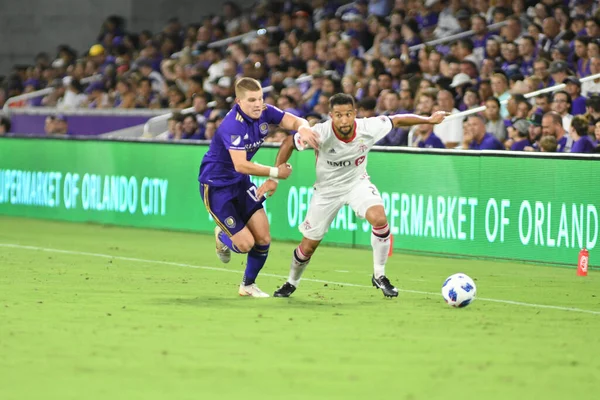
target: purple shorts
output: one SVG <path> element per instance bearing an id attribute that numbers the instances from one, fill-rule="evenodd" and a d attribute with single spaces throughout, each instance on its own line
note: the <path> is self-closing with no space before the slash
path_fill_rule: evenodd
<path id="1" fill-rule="evenodd" d="M 206 208 L 213 218 L 218 226 L 230 237 L 242 230 L 255 212 L 263 208 L 262 203 L 266 198 L 257 199 L 256 193 L 257 187 L 250 181 L 249 176 L 245 176 L 241 181 L 233 185 L 218 187 L 200 183 L 200 192 Z"/>

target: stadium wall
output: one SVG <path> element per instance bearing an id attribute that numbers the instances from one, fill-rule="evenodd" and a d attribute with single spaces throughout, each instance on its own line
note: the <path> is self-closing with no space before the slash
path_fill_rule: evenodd
<path id="1" fill-rule="evenodd" d="M 398 250 L 462 256 L 518 260 L 575 266 L 580 248 L 588 247 L 591 264 L 598 265 L 594 256 L 599 233 L 600 186 L 592 184 L 600 175 L 599 158 L 565 156 L 559 157 L 517 156 L 513 153 L 501 153 L 414 151 L 394 148 L 394 152 L 374 151 L 369 156 L 369 171 L 382 196 L 394 238 L 394 248 Z M 0 138 L 0 214 L 15 216 L 152 228 L 212 232 L 214 225 L 200 198 L 197 179 L 198 166 L 208 147 L 204 145 L 62 139 Z M 266 201 L 265 206 L 272 228 L 272 237 L 281 240 L 299 240 L 301 236 L 297 228 L 302 222 L 309 204 L 315 177 L 313 152 L 295 152 L 291 160 L 295 171 L 289 179 L 281 182 L 274 197 Z M 367 223 L 357 219 L 348 207 L 344 207 L 333 222 L 324 242 L 347 246 L 370 246 L 370 228 Z M 262 164 L 273 164 L 277 148 L 264 148 L 254 159 Z M 265 179 L 255 178 L 258 186 Z"/>

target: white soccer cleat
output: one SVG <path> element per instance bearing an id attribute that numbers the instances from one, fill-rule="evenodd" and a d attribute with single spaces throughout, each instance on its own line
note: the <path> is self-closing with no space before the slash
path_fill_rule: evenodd
<path id="1" fill-rule="evenodd" d="M 242 296 L 248 296 L 262 298 L 266 298 L 271 296 L 261 290 L 261 288 L 260 290 L 256 284 L 253 284 L 245 286 L 242 283 L 239 287 L 239 295 Z"/>
<path id="2" fill-rule="evenodd" d="M 228 263 L 231 259 L 231 250 L 220 240 L 219 235 L 222 231 L 220 227 L 216 226 L 214 230 L 216 243 L 216 253 L 218 257 L 222 263 Z"/>

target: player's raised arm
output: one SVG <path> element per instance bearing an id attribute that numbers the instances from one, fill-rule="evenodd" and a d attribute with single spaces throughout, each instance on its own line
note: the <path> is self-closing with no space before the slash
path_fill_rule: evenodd
<path id="1" fill-rule="evenodd" d="M 319 143 L 317 134 L 312 130 L 307 120 L 295 116 L 291 114 L 286 112 L 284 116 L 279 125 L 283 128 L 288 130 L 297 131 L 296 135 L 296 139 L 301 139 L 302 142 L 307 144 L 311 147 L 317 149 Z"/>
<path id="2" fill-rule="evenodd" d="M 395 128 L 399 127 L 416 125 L 421 124 L 440 124 L 449 113 L 442 111 L 438 111 L 427 117 L 421 116 L 413 114 L 400 114 L 389 116 Z"/>

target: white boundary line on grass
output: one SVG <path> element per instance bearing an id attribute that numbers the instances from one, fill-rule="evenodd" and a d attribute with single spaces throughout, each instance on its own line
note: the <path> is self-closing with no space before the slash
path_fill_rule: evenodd
<path id="1" fill-rule="evenodd" d="M 166 265 L 189 268 L 218 271 L 232 273 L 241 274 L 242 271 L 228 269 L 224 268 L 194 265 L 190 264 L 128 257 L 105 254 L 56 249 L 33 246 L 4 243 L 0 243 L 0 247 L 13 248 L 27 250 L 41 251 L 55 253 L 86 256 L 111 259 L 136 262 Z M 477 297 L 477 300 L 534 308 L 549 309 L 582 313 L 596 315 L 600 315 L 600 311 L 589 310 L 571 307 L 556 306 L 497 299 L 485 298 Z M 304 281 L 353 287 L 367 288 L 371 288 L 371 286 L 340 282 L 315 279 L 303 278 Z M 438 293 L 404 289 L 399 289 L 400 292 L 438 296 L 441 295 Z M 274 277 L 283 279 L 287 279 L 287 276 L 265 273 L 261 273 L 262 276 Z"/>

